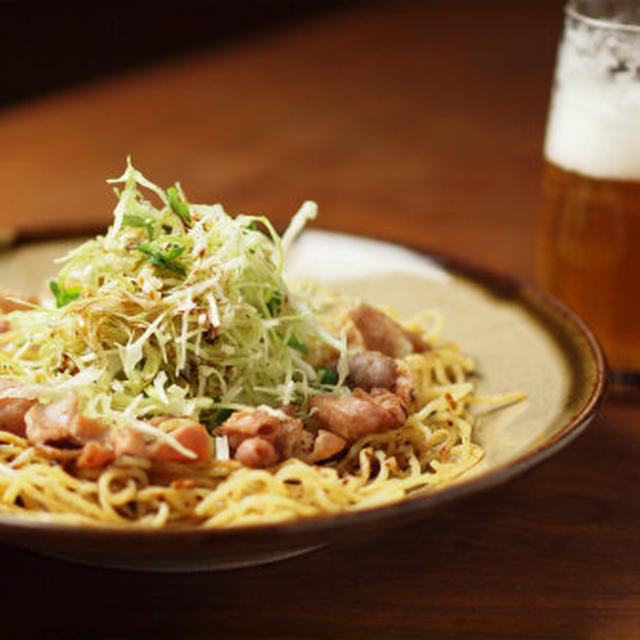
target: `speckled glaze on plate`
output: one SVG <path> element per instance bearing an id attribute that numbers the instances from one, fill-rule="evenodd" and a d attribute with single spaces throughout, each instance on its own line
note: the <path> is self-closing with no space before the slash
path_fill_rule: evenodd
<path id="1" fill-rule="evenodd" d="M 476 361 L 478 393 L 496 393 L 518 389 L 527 393 L 527 400 L 501 409 L 479 407 L 475 437 L 487 454 L 482 462 L 451 485 L 430 493 L 417 493 L 404 501 L 378 508 L 283 524 L 225 529 L 198 529 L 190 527 L 157 531 L 117 527 L 71 527 L 31 521 L 8 515 L 0 515 L 0 541 L 84 563 L 119 568 L 161 571 L 196 571 L 248 566 L 293 556 L 327 543 L 429 517 L 435 510 L 471 494 L 503 483 L 549 457 L 576 437 L 595 415 L 606 385 L 606 365 L 599 345 L 584 323 L 556 300 L 532 286 L 512 278 L 479 270 L 442 257 L 436 258 L 385 242 L 321 231 L 306 232 L 290 252 L 288 270 L 291 275 L 322 278 L 336 288 L 375 303 L 391 304 L 407 316 L 427 307 L 441 310 L 445 316 L 444 340 L 453 340 Z M 0 284 L 37 293 L 46 277 L 56 271 L 51 259 L 61 255 L 78 241 L 56 241 L 26 245 L 0 255 Z"/>

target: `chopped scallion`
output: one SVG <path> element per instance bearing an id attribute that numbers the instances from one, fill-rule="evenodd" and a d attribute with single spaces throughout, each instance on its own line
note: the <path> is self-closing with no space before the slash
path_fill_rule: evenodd
<path id="1" fill-rule="evenodd" d="M 308 346 L 301 342 L 293 335 L 287 342 L 288 346 L 298 351 L 303 354 L 308 354 Z"/>
<path id="2" fill-rule="evenodd" d="M 147 233 L 149 239 L 152 240 L 154 235 L 153 223 L 152 220 L 146 220 L 140 216 L 133 214 L 124 214 L 122 221 L 122 225 L 130 227 L 142 228 L 146 229 Z"/>
<path id="3" fill-rule="evenodd" d="M 142 243 L 136 249 L 143 253 L 151 264 L 159 267 L 168 269 L 185 277 L 186 273 L 184 268 L 174 262 L 185 250 L 185 246 L 172 245 L 165 252 L 154 243 Z"/>
<path id="4" fill-rule="evenodd" d="M 339 379 L 338 374 L 336 370 L 328 367 L 321 366 L 316 369 L 318 376 L 318 381 L 320 384 L 335 385 L 337 384 Z"/>
<path id="5" fill-rule="evenodd" d="M 57 309 L 63 307 L 72 301 L 80 298 L 81 296 L 82 287 L 78 286 L 67 289 L 60 283 L 56 281 L 52 281 L 49 283 L 50 289 L 55 297 Z"/>
<path id="6" fill-rule="evenodd" d="M 188 205 L 185 201 L 181 199 L 176 188 L 172 186 L 167 189 L 167 196 L 171 210 L 182 219 L 185 224 L 189 225 L 193 224 Z"/>

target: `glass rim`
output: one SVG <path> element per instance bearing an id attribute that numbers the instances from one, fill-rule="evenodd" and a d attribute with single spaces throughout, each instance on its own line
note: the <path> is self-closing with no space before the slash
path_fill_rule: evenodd
<path id="1" fill-rule="evenodd" d="M 580 12 L 575 6 L 576 2 L 570 0 L 565 6 L 565 15 L 580 21 L 585 24 L 606 30 L 640 34 L 640 24 L 633 24 L 618 22 L 604 18 L 594 18 Z"/>

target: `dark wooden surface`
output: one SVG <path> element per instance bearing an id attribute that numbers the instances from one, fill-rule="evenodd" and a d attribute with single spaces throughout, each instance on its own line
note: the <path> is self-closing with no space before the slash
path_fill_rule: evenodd
<path id="1" fill-rule="evenodd" d="M 304 198 L 320 202 L 320 226 L 378 235 L 442 251 L 524 277 L 531 277 L 542 137 L 561 13 L 559 3 L 437 3 L 359 8 L 246 42 L 0 113 L 0 175 L 3 185 L 0 225 L 36 235 L 55 229 L 76 230 L 106 223 L 114 202 L 103 180 L 120 172 L 127 154 L 154 179 L 164 184 L 180 179 L 193 200 L 221 200 L 231 212 L 266 212 L 282 224 Z M 526 476 L 414 526 L 371 539 L 341 544 L 270 566 L 208 574 L 149 575 L 87 568 L 2 546 L 0 636 L 70 635 L 192 637 L 488 638 L 639 638 L 640 624 L 640 409 L 636 403 L 609 400 L 586 434 L 568 448 Z"/>

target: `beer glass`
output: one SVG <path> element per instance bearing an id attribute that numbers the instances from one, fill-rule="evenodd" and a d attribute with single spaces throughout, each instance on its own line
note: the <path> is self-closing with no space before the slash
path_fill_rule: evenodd
<path id="1" fill-rule="evenodd" d="M 602 343 L 612 369 L 616 386 L 640 389 L 640 2 L 592 1 L 569 2 L 565 11 L 565 28 L 559 47 L 544 149 L 545 166 L 537 252 L 538 273 L 541 284 L 564 301 L 588 322 Z"/>

